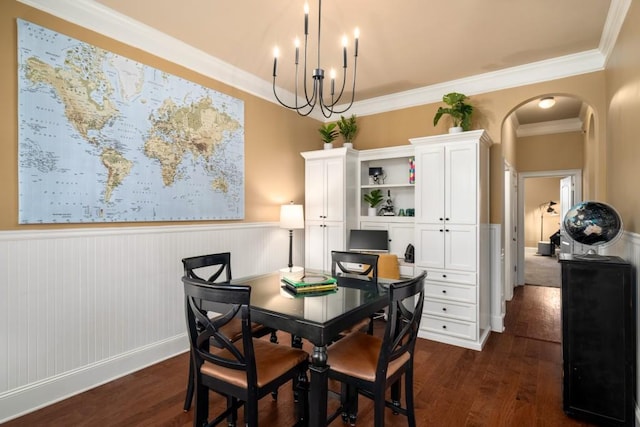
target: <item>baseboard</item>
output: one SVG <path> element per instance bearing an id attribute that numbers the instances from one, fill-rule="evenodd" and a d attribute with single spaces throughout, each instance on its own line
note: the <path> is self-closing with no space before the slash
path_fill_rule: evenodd
<path id="1" fill-rule="evenodd" d="M 184 352 L 188 350 L 188 340 L 185 333 L 152 344 L 91 365 L 37 382 L 21 388 L 14 389 L 0 396 L 0 424 L 98 386 Z"/>

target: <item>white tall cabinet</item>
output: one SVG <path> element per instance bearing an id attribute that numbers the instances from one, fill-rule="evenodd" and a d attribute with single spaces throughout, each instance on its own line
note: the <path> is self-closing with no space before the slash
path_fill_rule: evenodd
<path id="1" fill-rule="evenodd" d="M 326 271 L 330 270 L 331 250 L 345 250 L 347 231 L 356 227 L 356 207 L 354 202 L 356 198 L 357 184 L 357 152 L 347 148 L 337 148 L 329 150 L 321 150 L 300 153 L 305 160 L 305 268 Z"/>
<path id="2" fill-rule="evenodd" d="M 421 337 L 477 350 L 481 350 L 490 332 L 490 257 L 489 214 L 489 148 L 492 142 L 484 130 L 409 139 L 415 150 L 416 183 L 415 192 L 415 246 L 416 254 L 415 269 L 427 271 L 424 308 L 420 331 Z"/>

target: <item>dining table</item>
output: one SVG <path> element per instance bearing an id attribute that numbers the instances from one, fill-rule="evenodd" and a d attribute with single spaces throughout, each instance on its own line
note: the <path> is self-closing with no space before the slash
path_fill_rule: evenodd
<path id="1" fill-rule="evenodd" d="M 280 271 L 255 276 L 233 279 L 231 283 L 251 286 L 250 314 L 252 322 L 260 323 L 266 327 L 290 333 L 295 340 L 307 339 L 314 347 L 311 355 L 309 386 L 309 426 L 325 426 L 327 419 L 328 389 L 328 372 L 330 364 L 327 353 L 327 347 L 340 336 L 341 332 L 348 329 L 386 307 L 388 303 L 388 285 L 398 280 L 380 279 L 373 279 L 366 276 L 337 276 L 337 289 L 331 292 L 306 294 L 292 294 L 284 285 L 282 273 Z"/>

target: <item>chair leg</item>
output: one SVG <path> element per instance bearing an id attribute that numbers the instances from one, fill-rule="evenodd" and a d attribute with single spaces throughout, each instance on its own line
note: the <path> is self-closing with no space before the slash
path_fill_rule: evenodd
<path id="1" fill-rule="evenodd" d="M 374 427 L 384 427 L 384 415 L 386 406 L 385 403 L 385 387 L 382 387 L 374 392 Z"/>
<path id="2" fill-rule="evenodd" d="M 402 379 L 398 379 L 395 383 L 391 385 L 391 402 L 393 406 L 400 408 L 401 406 L 401 385 Z M 400 413 L 394 409 L 393 412 L 394 415 L 398 415 Z"/>
<path id="3" fill-rule="evenodd" d="M 405 374 L 405 391 L 406 409 L 408 424 L 409 427 L 415 427 L 416 425 L 414 406 L 413 385 L 413 373 L 412 368 L 409 368 Z"/>
<path id="4" fill-rule="evenodd" d="M 273 330 L 271 333 L 270 338 L 270 342 L 276 344 L 278 343 L 277 332 L 278 331 Z"/>
<path id="5" fill-rule="evenodd" d="M 309 417 L 308 390 L 309 386 L 307 377 L 305 371 L 301 371 L 294 380 L 294 399 L 296 410 L 296 416 L 298 420 L 304 424 L 308 423 Z"/>
<path id="6" fill-rule="evenodd" d="M 348 420 L 344 420 L 344 414 L 343 417 L 343 421 L 348 421 L 351 426 L 355 426 L 356 425 L 358 410 L 358 392 L 357 388 L 351 385 L 344 385 L 343 389 L 344 397 L 343 406 L 345 410 Z"/>
<path id="7" fill-rule="evenodd" d="M 194 426 L 202 426 L 207 425 L 207 422 L 209 414 L 209 391 L 207 387 L 197 384 L 196 387 L 195 399 L 196 397 L 194 420 Z"/>
<path id="8" fill-rule="evenodd" d="M 228 427 L 235 427 L 237 422 L 237 409 L 233 410 L 227 417 L 227 423 Z M 227 408 L 236 407 L 237 403 L 237 399 L 235 397 L 227 396 Z"/>
<path id="9" fill-rule="evenodd" d="M 187 389 L 186 393 L 185 400 L 183 407 L 183 411 L 185 412 L 189 411 L 193 399 L 194 389 L 194 375 L 193 360 L 190 355 L 189 362 L 189 372 Z"/>

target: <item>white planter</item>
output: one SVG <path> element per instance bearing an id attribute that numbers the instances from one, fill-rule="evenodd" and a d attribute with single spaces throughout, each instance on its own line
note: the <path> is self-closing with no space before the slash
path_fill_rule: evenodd
<path id="1" fill-rule="evenodd" d="M 350 148 L 348 149 L 353 149 L 353 143 L 349 142 L 345 142 L 344 144 L 343 142 L 343 147 Z"/>
<path id="2" fill-rule="evenodd" d="M 377 209 L 374 207 L 369 207 L 368 210 L 368 216 L 377 216 Z"/>
<path id="3" fill-rule="evenodd" d="M 456 126 L 458 127 L 453 127 L 449 128 L 449 133 L 458 133 L 463 132 L 463 128 L 460 126 Z"/>
<path id="4" fill-rule="evenodd" d="M 332 149 L 333 147 L 333 143 L 324 143 L 324 149 L 327 150 Z"/>

